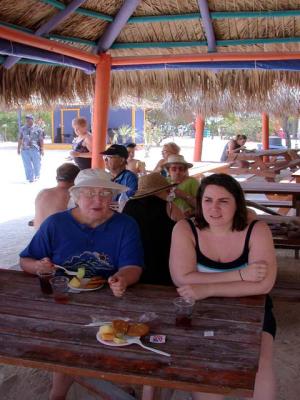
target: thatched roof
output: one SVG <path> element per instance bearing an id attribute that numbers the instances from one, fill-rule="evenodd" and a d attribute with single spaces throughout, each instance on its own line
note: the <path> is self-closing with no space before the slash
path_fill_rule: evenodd
<path id="1" fill-rule="evenodd" d="M 288 110 L 297 114 L 299 106 L 300 73 L 296 71 L 249 70 L 214 70 L 186 69 L 183 65 L 182 69 L 126 70 L 112 70 L 111 99 L 113 104 L 128 95 L 137 99 L 148 98 L 152 100 L 168 95 L 180 103 L 194 104 L 195 110 L 209 114 L 238 110 L 266 111 L 279 113 Z M 300 0 L 278 0 L 274 1 L 242 0 L 208 0 L 217 47 L 217 52 L 265 52 L 300 51 Z M 192 14 L 199 14 L 198 0 L 181 1 L 175 0 L 141 0 L 132 17 L 123 28 L 113 45 L 107 52 L 113 57 L 166 55 L 207 53 L 207 36 L 202 20 Z M 80 70 L 68 67 L 29 63 L 23 59 L 23 63 L 18 63 L 10 69 L 0 68 L 0 102 L 10 105 L 31 100 L 34 95 L 49 103 L 55 101 L 72 101 L 76 98 L 89 102 L 93 95 L 94 75 L 89 75 Z M 123 1 L 86 0 L 78 11 L 73 13 L 46 36 L 86 51 L 93 52 L 97 41 L 103 34 L 124 3 Z M 17 28 L 35 31 L 59 11 L 54 5 L 67 4 L 71 1 L 0 0 L 0 22 L 13 25 Z M 138 23 L 136 18 L 145 16 L 174 16 L 157 22 L 152 20 Z M 92 16 L 85 15 L 87 10 L 106 15 L 108 20 L 99 19 L 96 15 Z M 248 14 L 255 11 L 262 12 L 261 16 Z M 80 43 L 70 42 L 70 38 L 80 39 Z M 170 42 L 167 47 L 163 47 L 165 42 Z M 277 11 L 283 12 L 279 17 Z M 191 14 L 188 20 L 186 14 Z"/>

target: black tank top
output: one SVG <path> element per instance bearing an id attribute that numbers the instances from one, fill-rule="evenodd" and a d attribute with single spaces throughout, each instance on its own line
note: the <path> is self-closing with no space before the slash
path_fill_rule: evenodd
<path id="1" fill-rule="evenodd" d="M 236 259 L 232 261 L 228 262 L 220 262 L 210 259 L 203 254 L 200 249 L 198 241 L 198 237 L 195 225 L 190 219 L 185 220 L 188 222 L 191 228 L 195 238 L 195 247 L 197 262 L 197 269 L 202 272 L 221 272 L 225 270 L 227 271 L 231 270 L 240 269 L 247 266 L 248 262 L 249 248 L 249 242 L 252 230 L 257 220 L 251 222 L 248 228 L 246 235 L 243 251 L 241 255 Z"/>

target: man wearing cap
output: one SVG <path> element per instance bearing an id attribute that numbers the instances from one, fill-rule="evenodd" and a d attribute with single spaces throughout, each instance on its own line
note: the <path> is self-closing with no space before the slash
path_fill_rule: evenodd
<path id="1" fill-rule="evenodd" d="M 126 169 L 126 165 L 128 156 L 128 152 L 125 146 L 116 144 L 112 144 L 107 150 L 100 153 L 102 154 L 104 159 L 106 168 L 108 169 L 112 176 L 112 181 L 128 187 L 129 189 L 126 193 L 127 197 L 132 197 L 135 193 L 138 187 L 138 179 L 137 175 L 130 171 Z M 114 198 L 114 200 L 118 200 L 120 195 L 119 195 Z"/>
<path id="2" fill-rule="evenodd" d="M 26 178 L 28 182 L 33 182 L 38 179 L 40 175 L 41 161 L 41 157 L 44 153 L 43 146 L 43 131 L 38 125 L 34 124 L 33 120 L 34 120 L 33 116 L 30 114 L 26 116 L 26 123 L 21 128 L 19 133 L 17 150 L 18 154 L 21 154 L 23 162 Z"/>
<path id="3" fill-rule="evenodd" d="M 69 188 L 74 185 L 74 180 L 78 174 L 80 170 L 78 166 L 72 163 L 65 163 L 57 168 L 56 172 L 56 176 L 57 186 L 52 188 L 44 189 L 39 192 L 35 200 L 35 209 L 34 226 L 37 230 L 43 221 L 49 216 L 57 212 L 63 211 L 71 207 L 70 203 L 74 206 L 73 202 L 70 202 L 70 198 Z"/>

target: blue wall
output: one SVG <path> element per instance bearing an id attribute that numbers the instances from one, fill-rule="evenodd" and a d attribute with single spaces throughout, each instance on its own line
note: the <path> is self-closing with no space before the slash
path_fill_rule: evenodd
<path id="1" fill-rule="evenodd" d="M 82 116 L 86 118 L 89 123 L 89 127 L 91 127 L 91 108 L 88 106 L 82 107 L 74 105 L 69 107 L 59 107 L 54 110 L 54 125 L 53 129 L 54 133 L 54 142 L 59 143 L 63 141 L 65 143 L 71 143 L 74 137 L 72 126 L 72 120 L 78 116 Z M 108 126 L 109 129 L 116 129 L 123 125 L 132 126 L 132 109 L 111 108 L 109 113 Z M 136 109 L 135 113 L 136 127 L 136 143 L 143 143 L 144 117 L 144 111 L 141 109 Z M 63 114 L 63 121 L 60 119 Z M 61 134 L 61 130 L 63 131 L 63 135 Z M 108 138 L 106 142 L 109 142 Z"/>

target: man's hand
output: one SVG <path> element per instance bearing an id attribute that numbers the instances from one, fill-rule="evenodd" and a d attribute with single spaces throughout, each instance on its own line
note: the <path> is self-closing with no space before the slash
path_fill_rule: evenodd
<path id="1" fill-rule="evenodd" d="M 108 281 L 110 288 L 115 296 L 118 297 L 122 297 L 126 291 L 127 285 L 124 277 L 115 274 L 108 279 Z"/>
<path id="2" fill-rule="evenodd" d="M 43 271 L 47 271 L 51 272 L 51 271 L 55 270 L 54 264 L 52 262 L 49 257 L 43 257 L 45 258 L 36 261 L 36 270 L 42 269 Z"/>

